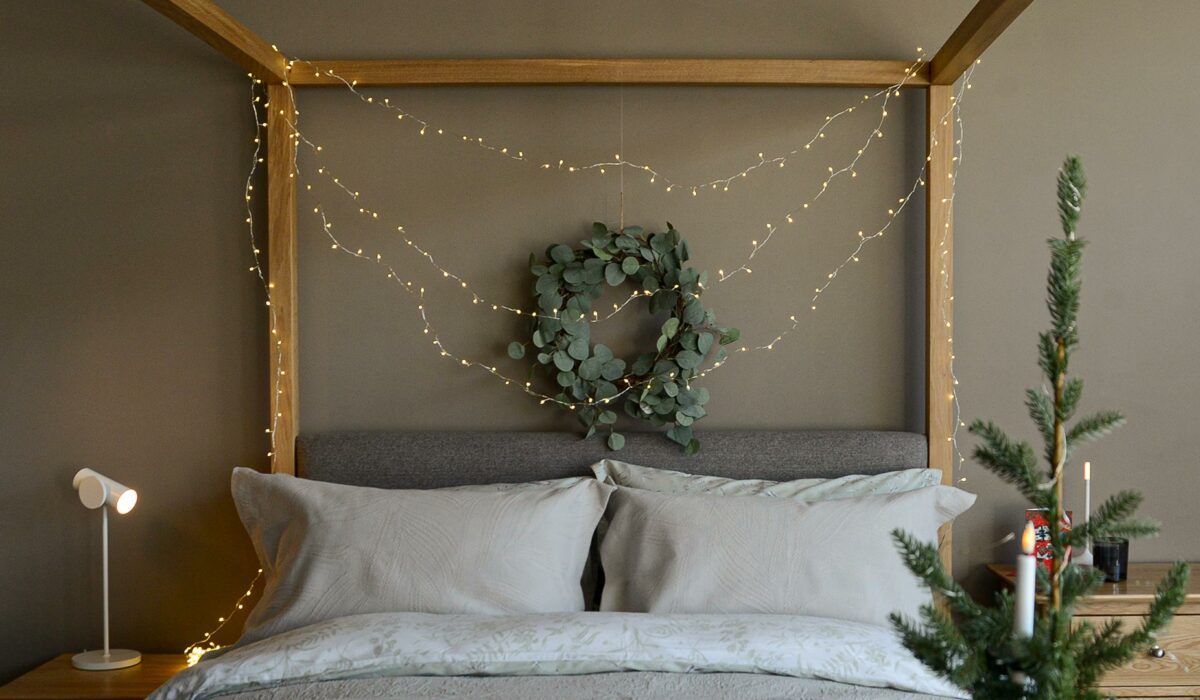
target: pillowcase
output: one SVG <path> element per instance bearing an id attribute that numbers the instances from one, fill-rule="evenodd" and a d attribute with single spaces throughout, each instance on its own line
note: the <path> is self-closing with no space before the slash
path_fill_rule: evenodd
<path id="1" fill-rule="evenodd" d="M 907 469 L 873 475 L 850 475 L 829 479 L 812 478 L 783 482 L 754 479 L 738 480 L 714 476 L 694 475 L 677 471 L 641 466 L 610 459 L 606 459 L 590 466 L 597 479 L 608 484 L 666 493 L 728 495 L 757 495 L 788 498 L 804 502 L 903 492 L 941 484 L 942 470 L 921 468 Z"/>
<path id="2" fill-rule="evenodd" d="M 919 606 L 930 601 L 930 593 L 905 567 L 890 534 L 895 527 L 904 529 L 924 542 L 936 542 L 938 527 L 970 508 L 976 496 L 952 487 L 936 486 L 903 493 L 807 503 L 775 498 L 672 494 L 619 487 L 610 500 L 608 531 L 600 546 L 605 581 L 600 610 L 657 613 L 758 613 L 810 615 L 886 625 L 888 614 L 894 611 L 916 616 Z"/>
<path id="3" fill-rule="evenodd" d="M 614 488 L 590 479 L 567 479 L 541 486 L 486 489 L 388 490 L 326 483 L 235 468 L 231 483 L 235 502 L 266 577 L 262 598 L 248 617 L 239 646 L 303 626 L 346 615 L 373 612 L 413 612 L 493 614 L 572 612 L 584 610 L 580 579 L 595 527 Z"/>

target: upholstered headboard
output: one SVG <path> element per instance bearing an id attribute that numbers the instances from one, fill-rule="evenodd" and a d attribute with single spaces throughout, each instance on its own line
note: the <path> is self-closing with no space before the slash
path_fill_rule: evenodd
<path id="1" fill-rule="evenodd" d="M 519 482 L 589 474 L 588 465 L 605 458 L 708 475 L 778 480 L 876 473 L 906 468 L 927 467 L 927 439 L 923 434 L 886 431 L 702 431 L 698 434 L 703 446 L 699 453 L 688 457 L 659 433 L 626 433 L 626 448 L 617 452 L 608 451 L 601 440 L 582 440 L 579 434 L 560 432 L 444 432 L 351 431 L 308 434 L 297 438 L 297 475 L 326 482 L 385 488 L 435 488 L 468 484 Z"/>

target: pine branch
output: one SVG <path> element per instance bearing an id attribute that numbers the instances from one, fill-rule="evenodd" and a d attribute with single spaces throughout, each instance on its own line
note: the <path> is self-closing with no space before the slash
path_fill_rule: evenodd
<path id="1" fill-rule="evenodd" d="M 1063 421 L 1068 420 L 1072 418 L 1078 403 L 1082 396 L 1084 381 L 1080 378 L 1069 378 L 1064 385 L 1062 406 L 1060 407 Z"/>
<path id="2" fill-rule="evenodd" d="M 1046 450 L 1045 455 L 1048 462 L 1052 459 L 1054 436 L 1054 411 L 1053 400 L 1044 389 L 1027 389 L 1025 405 L 1031 418 L 1041 434 Z"/>
<path id="3" fill-rule="evenodd" d="M 1067 238 L 1073 238 L 1080 218 L 1082 203 L 1086 193 L 1086 181 L 1080 159 L 1075 156 L 1070 156 L 1065 161 L 1059 173 L 1057 184 L 1058 208 L 1063 231 Z"/>
<path id="4" fill-rule="evenodd" d="M 939 553 L 936 546 L 919 540 L 910 534 L 900 529 L 894 529 L 891 534 L 900 551 L 906 567 L 933 591 L 941 595 L 952 612 L 967 619 L 977 618 L 983 610 L 950 575 L 942 567 Z"/>
<path id="5" fill-rule="evenodd" d="M 1111 410 L 1099 412 L 1090 416 L 1080 419 L 1070 430 L 1067 437 L 1069 443 L 1084 442 L 1090 442 L 1108 434 L 1125 423 L 1125 418 L 1120 412 Z"/>
<path id="6" fill-rule="evenodd" d="M 992 422 L 975 420 L 969 428 L 970 432 L 981 437 L 984 443 L 976 446 L 973 455 L 976 461 L 986 467 L 1002 479 L 1016 486 L 1026 498 L 1039 507 L 1046 507 L 1047 493 L 1040 482 L 1036 469 L 1037 463 L 1031 446 L 1025 442 L 1014 442 L 1008 438 L 1001 429 Z"/>
<path id="7" fill-rule="evenodd" d="M 1109 498 L 1090 515 L 1087 522 L 1073 529 L 1067 537 L 1067 542 L 1074 547 L 1083 547 L 1090 541 L 1117 537 L 1132 538 L 1152 536 L 1158 533 L 1159 525 L 1153 521 L 1131 518 L 1143 499 L 1140 493 L 1128 490 L 1122 490 Z"/>
<path id="8" fill-rule="evenodd" d="M 959 632 L 952 619 L 946 613 L 931 605 L 925 605 L 919 610 L 923 623 L 919 624 L 898 613 L 891 613 L 888 618 L 899 634 L 903 645 L 936 674 L 963 688 L 968 688 L 978 670 L 972 660 L 975 655 L 967 641 Z"/>
<path id="9" fill-rule="evenodd" d="M 1089 669 L 1089 675 L 1099 678 L 1106 671 L 1118 667 L 1130 660 L 1136 654 L 1144 651 L 1154 644 L 1158 632 L 1168 624 L 1186 598 L 1186 588 L 1190 571 L 1187 562 L 1176 562 L 1168 573 L 1158 584 L 1155 597 L 1141 625 L 1128 635 L 1117 637 L 1118 630 L 1110 633 L 1102 640 L 1091 646 L 1078 657 L 1078 665 Z M 1107 632 L 1107 627 L 1100 632 Z"/>

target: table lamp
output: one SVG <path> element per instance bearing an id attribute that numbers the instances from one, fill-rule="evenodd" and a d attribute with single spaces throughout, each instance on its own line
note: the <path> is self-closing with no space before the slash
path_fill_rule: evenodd
<path id="1" fill-rule="evenodd" d="M 81 670 L 98 671 L 126 668 L 141 663 L 141 654 L 134 650 L 109 648 L 109 597 L 108 554 L 108 507 L 114 508 L 118 514 L 125 514 L 131 511 L 137 502 L 137 492 L 90 469 L 83 468 L 74 476 L 73 485 L 78 492 L 81 502 L 89 509 L 101 509 L 102 519 L 103 596 L 104 649 L 79 653 L 72 657 L 72 665 Z"/>

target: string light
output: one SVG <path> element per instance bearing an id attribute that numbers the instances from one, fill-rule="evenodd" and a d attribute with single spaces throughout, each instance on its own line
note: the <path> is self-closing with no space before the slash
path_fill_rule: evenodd
<path id="1" fill-rule="evenodd" d="M 205 654 L 223 647 L 212 640 L 214 636 L 235 616 L 244 609 L 246 601 L 252 594 L 255 586 L 263 575 L 263 569 L 259 568 L 255 576 L 245 591 L 237 600 L 230 612 L 226 616 L 218 618 L 216 627 L 212 631 L 205 633 L 202 639 L 188 646 L 184 651 L 187 666 L 194 666 Z"/>
<path id="2" fill-rule="evenodd" d="M 571 173 L 594 171 L 606 174 L 608 169 L 629 169 L 643 172 L 650 184 L 656 184 L 668 191 L 690 192 L 694 196 L 701 192 L 728 191 L 730 185 L 758 170 L 771 166 L 784 167 L 790 159 L 811 150 L 812 145 L 825 138 L 826 130 L 841 117 L 854 112 L 855 107 L 881 96 L 886 98 L 899 95 L 899 90 L 920 73 L 919 68 L 925 61 L 925 53 L 918 48 L 919 57 L 904 70 L 904 76 L 899 82 L 873 93 L 866 94 L 856 103 L 826 117 L 822 125 L 811 138 L 800 146 L 782 154 L 769 157 L 760 152 L 756 161 L 734 174 L 700 183 L 688 183 L 676 182 L 650 165 L 623 159 L 618 152 L 612 160 L 583 164 L 572 162 L 566 158 L 536 159 L 526 155 L 524 150 L 496 144 L 482 137 L 450 132 L 443 128 L 436 128 L 429 120 L 413 115 L 387 98 L 378 100 L 359 91 L 357 80 L 349 80 L 329 69 L 322 69 L 310 60 L 290 59 L 287 65 L 288 70 L 296 69 L 296 63 L 304 64 L 318 76 L 323 74 L 341 83 L 363 103 L 395 113 L 398 123 L 408 122 L 418 129 L 419 136 L 434 128 L 437 135 L 449 135 L 453 140 L 474 146 L 514 161 L 535 165 L 542 170 L 555 170 Z M 882 137 L 882 121 L 874 132 Z M 887 116 L 886 109 L 881 109 L 883 118 Z"/>
<path id="3" fill-rule="evenodd" d="M 828 165 L 829 175 L 824 179 L 814 195 L 783 215 L 782 223 L 766 223 L 767 234 L 762 241 L 751 241 L 751 250 L 746 260 L 752 260 L 769 242 L 783 224 L 794 224 L 801 213 L 809 208 L 826 192 L 833 181 L 847 173 L 857 176 L 856 166 L 875 139 L 882 135 L 880 128 L 887 115 L 888 100 L 900 94 L 900 89 L 916 72 L 909 68 L 903 81 L 873 95 L 864 95 L 864 100 L 884 95 L 880 120 L 850 161 L 838 169 Z M 438 264 L 430 253 L 412 240 L 403 225 L 397 225 L 395 230 L 407 246 L 419 254 L 445 278 L 465 290 L 470 288 L 468 281 L 458 274 Z M 495 311 L 533 315 L 538 313 L 515 305 L 490 301 L 471 288 L 472 303 Z M 317 167 L 317 173 L 323 175 L 348 196 L 357 202 L 361 196 L 360 191 L 350 188 L 326 166 Z M 317 158 L 324 149 L 306 137 L 292 121 L 290 125 L 298 145 L 303 142 Z M 639 297 L 635 292 L 619 304 L 615 304 L 612 312 L 593 318 L 589 322 L 598 322 L 610 319 Z M 717 282 L 723 282 L 741 272 L 753 273 L 748 264 L 743 264 L 727 273 L 723 266 L 717 269 Z M 358 212 L 369 219 L 380 220 L 380 212 L 360 205 Z M 830 121 L 852 110 L 852 106 L 826 118 L 826 123 L 818 133 L 822 136 Z M 373 104 L 382 104 L 371 99 L 354 90 L 355 94 Z M 616 160 L 605 165 L 620 165 L 620 156 L 618 152 Z M 779 162 L 782 167 L 784 161 L 777 158 L 769 162 Z M 398 110 L 400 108 L 386 104 L 388 108 Z M 763 154 L 759 153 L 760 161 L 765 162 Z M 810 144 L 819 137 L 815 136 L 809 140 Z M 560 160 L 560 168 L 565 161 Z M 312 190 L 311 184 L 305 187 Z"/>
<path id="4" fill-rule="evenodd" d="M 424 289 L 420 289 L 418 299 L 418 308 L 424 324 L 423 334 L 432 336 L 434 346 L 442 356 L 449 358 L 461 366 L 480 368 L 504 381 L 506 385 L 514 386 L 537 398 L 540 404 L 553 403 L 573 410 L 586 404 L 582 402 L 565 401 L 533 390 L 530 382 L 523 382 L 504 375 L 495 367 L 485 363 L 472 360 L 451 353 L 441 342 L 433 326 L 424 303 Z M 815 302 L 822 292 L 828 289 L 843 268 L 847 265 L 860 260 L 860 254 L 868 242 L 882 236 L 911 199 L 917 187 L 924 185 L 925 164 L 923 164 L 919 176 L 907 195 L 898 200 L 899 206 L 888 210 L 888 222 L 871 236 L 865 236 L 860 231 L 858 242 L 853 252 L 832 272 L 828 274 L 823 286 L 817 288 L 811 301 Z M 344 245 L 333 236 L 330 223 L 319 206 L 315 211 L 321 215 L 323 229 L 332 241 L 332 248 L 365 260 L 372 261 L 386 266 L 389 278 L 399 283 L 406 292 L 413 294 L 413 283 L 403 281 L 392 267 L 383 263 L 381 255 L 377 255 L 373 258 L 363 253 L 361 248 L 351 249 Z M 799 324 L 798 316 L 793 315 L 788 318 L 792 323 L 791 327 L 776 336 L 771 342 L 753 347 L 743 346 L 737 350 L 744 353 L 752 350 L 771 350 L 791 332 L 797 329 Z M 290 135 L 296 148 L 304 140 L 293 119 L 288 121 L 294 133 Z M 710 372 L 723 365 L 726 361 L 718 361 L 700 373 L 698 378 L 704 377 Z M 511 312 L 519 314 L 527 313 L 531 316 L 535 316 L 537 312 L 526 312 L 518 307 L 508 307 Z M 961 103 L 962 87 L 956 99 L 952 98 L 952 111 Z M 335 183 L 357 198 L 359 193 L 349 190 L 334 177 Z M 651 293 L 634 293 L 626 303 L 643 296 L 650 296 Z M 370 214 L 373 219 L 379 218 L 376 212 L 369 212 L 364 208 L 361 212 Z M 882 134 L 877 128 L 870 138 L 877 138 Z M 444 277 L 450 277 L 450 271 L 442 269 Z M 291 174 L 296 177 L 299 173 L 299 166 L 297 161 L 295 173 Z M 309 142 L 311 147 L 320 152 L 320 147 Z M 461 278 L 455 277 L 461 286 L 466 286 Z M 616 400 L 620 395 L 606 399 L 606 402 Z M 892 96 L 899 94 L 899 89 L 891 91 Z M 495 304 L 492 310 L 499 310 L 501 305 Z M 299 112 L 295 109 L 293 116 L 298 118 Z M 814 311 L 817 305 L 813 303 L 809 305 Z M 948 115 L 944 115 L 941 123 L 944 124 Z M 757 240 L 751 244 L 762 247 Z M 807 201 L 800 208 L 808 208 Z M 961 124 L 961 119 L 956 117 L 956 123 Z M 830 167 L 831 175 L 837 172 Z M 430 260 L 432 256 L 425 254 L 426 259 Z M 927 156 L 925 163 L 929 162 L 931 156 Z M 840 172 L 852 171 L 851 167 Z M 625 305 L 617 305 L 617 311 Z M 411 246 L 419 250 L 414 242 Z M 943 316 L 947 314 L 948 310 L 943 310 Z M 789 218 L 795 212 L 789 212 Z M 597 320 L 597 316 L 588 320 Z M 970 83 L 964 82 L 964 87 Z M 630 382 L 626 377 L 626 384 Z"/>

